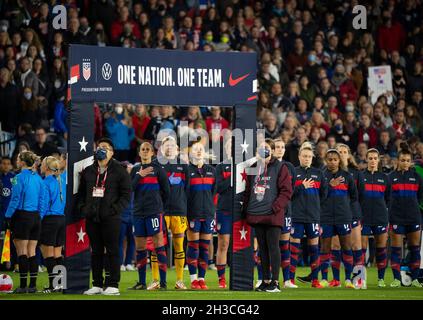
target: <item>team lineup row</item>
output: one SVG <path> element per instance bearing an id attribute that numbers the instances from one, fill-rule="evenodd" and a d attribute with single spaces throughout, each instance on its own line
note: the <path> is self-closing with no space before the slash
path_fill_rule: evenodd
<path id="1" fill-rule="evenodd" d="M 395 279 L 391 286 L 400 287 L 400 261 L 403 234 L 407 237 L 413 286 L 421 286 L 417 279 L 420 265 L 420 237 L 421 215 L 418 204 L 423 198 L 422 178 L 412 169 L 411 155 L 405 144 L 400 152 L 398 170 L 388 176 L 378 171 L 379 155 L 378 150 L 370 149 L 367 154 L 368 168 L 363 173 L 355 168 L 348 146 L 342 145 L 327 151 L 325 170 L 311 167 L 314 148 L 307 142 L 299 150 L 300 167 L 295 168 L 283 159 L 284 141 L 267 139 L 258 144 L 255 165 L 259 169 L 256 175 L 248 176 L 241 209 L 246 220 L 255 230 L 262 272 L 258 291 L 279 292 L 279 270 L 283 273 L 284 287 L 295 288 L 295 273 L 302 237 L 307 236 L 310 259 L 312 287 L 340 287 L 339 267 L 342 260 L 345 268 L 346 288 L 366 288 L 366 281 L 353 284 L 351 278 L 353 267 L 364 265 L 363 251 L 366 247 L 368 235 L 375 235 L 377 249 L 378 285 L 383 288 L 387 257 L 388 224 L 391 238 L 391 265 Z M 91 245 L 93 285 L 85 294 L 119 295 L 120 274 L 119 245 L 120 220 L 126 215 L 133 216 L 137 266 L 140 280 L 130 289 L 140 290 L 146 289 L 147 241 L 152 236 L 153 244 L 151 260 L 154 280 L 148 289 L 166 289 L 167 257 L 164 233 L 167 227 L 172 233 L 177 279 L 175 289 L 187 289 L 182 279 L 185 260 L 188 265 L 192 289 L 208 289 L 205 280 L 208 258 L 208 250 L 215 223 L 219 234 L 216 264 L 220 288 L 226 288 L 226 257 L 232 228 L 231 145 L 230 140 L 224 146 L 228 159 L 216 167 L 206 164 L 204 145 L 200 142 L 194 142 L 190 149 L 190 164 L 182 164 L 178 160 L 178 147 L 174 138 L 164 138 L 156 159 L 152 144 L 144 143 L 139 147 L 140 163 L 134 166 L 126 163 L 126 168 L 113 159 L 114 145 L 107 137 L 98 141 L 94 163 L 83 171 L 80 178 L 76 214 L 86 217 L 86 229 Z M 35 249 L 39 240 L 49 275 L 56 264 L 61 264 L 61 252 L 64 244 L 66 189 L 62 188 L 63 178 L 58 161 L 51 157 L 43 159 L 40 172 L 47 177 L 43 181 L 35 167 L 37 157 L 28 151 L 18 156 L 18 165 L 22 171 L 16 177 L 12 190 L 12 197 L 6 214 L 17 250 L 21 284 L 14 292 L 35 292 L 37 272 Z M 332 266 L 334 280 L 328 282 L 328 265 Z M 46 293 L 61 289 L 52 287 L 52 276 Z M 186 231 L 188 243 L 185 257 L 184 239 Z M 322 280 L 318 280 L 318 272 L 322 271 Z M 29 271 L 30 285 L 26 286 Z M 213 198 L 218 194 L 216 205 Z"/>

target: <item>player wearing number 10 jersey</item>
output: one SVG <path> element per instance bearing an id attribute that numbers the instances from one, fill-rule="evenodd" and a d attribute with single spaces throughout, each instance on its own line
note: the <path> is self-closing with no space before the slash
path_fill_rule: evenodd
<path id="1" fill-rule="evenodd" d="M 146 289 L 146 276 L 147 254 L 146 246 L 148 237 L 153 237 L 153 242 L 157 256 L 160 273 L 160 288 L 165 289 L 166 285 L 167 258 L 166 249 L 164 245 L 163 232 L 165 225 L 163 216 L 164 210 L 164 205 L 169 197 L 170 191 L 169 185 L 166 173 L 156 162 L 152 162 L 152 158 L 154 154 L 153 146 L 149 143 L 145 142 L 139 146 L 139 155 L 141 159 L 141 163 L 134 166 L 131 172 L 132 187 L 134 194 L 134 231 L 137 255 L 137 266 L 139 274 L 139 281 L 132 289 Z"/>

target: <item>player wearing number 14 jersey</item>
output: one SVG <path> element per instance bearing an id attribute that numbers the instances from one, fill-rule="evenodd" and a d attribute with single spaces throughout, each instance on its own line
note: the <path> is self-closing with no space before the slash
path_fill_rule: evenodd
<path id="1" fill-rule="evenodd" d="M 147 241 L 147 237 L 153 237 L 153 241 L 160 271 L 160 289 L 166 289 L 167 256 L 164 241 L 163 232 L 165 225 L 163 216 L 164 210 L 164 205 L 169 197 L 170 191 L 168 180 L 166 173 L 156 162 L 152 162 L 154 151 L 153 146 L 149 143 L 145 142 L 139 146 L 139 155 L 141 159 L 141 163 L 134 166 L 131 172 L 132 187 L 134 194 L 134 231 L 136 245 L 137 261 L 137 266 L 139 274 L 139 282 L 131 289 L 146 289 Z"/>

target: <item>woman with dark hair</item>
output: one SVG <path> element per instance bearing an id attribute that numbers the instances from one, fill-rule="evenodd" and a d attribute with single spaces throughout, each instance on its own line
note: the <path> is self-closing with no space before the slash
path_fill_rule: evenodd
<path id="1" fill-rule="evenodd" d="M 339 270 L 340 268 L 340 260 L 334 261 L 337 263 L 332 263 L 332 267 L 334 279 L 328 284 L 327 278 L 330 259 L 330 253 L 333 236 L 339 236 L 342 253 L 342 259 L 345 269 L 345 288 L 355 288 L 351 280 L 351 275 L 353 268 L 353 259 L 351 234 L 352 214 L 353 209 L 351 204 L 357 201 L 357 188 L 351 175 L 343 165 L 340 153 L 335 149 L 329 149 L 326 154 L 326 160 L 327 168 L 325 175 L 328 185 L 328 195 L 322 205 L 321 212 L 321 225 L 322 229 L 321 242 L 321 254 L 322 286 L 341 287 Z"/>
<path id="2" fill-rule="evenodd" d="M 389 180 L 391 187 L 391 197 L 389 205 L 389 217 L 391 244 L 391 267 L 395 278 L 390 287 L 401 287 L 401 277 L 400 273 L 401 257 L 401 252 L 403 241 L 403 235 L 407 238 L 410 255 L 410 260 L 409 264 L 411 273 L 412 282 L 412 286 L 421 288 L 422 286 L 418 280 L 421 256 L 420 255 L 421 231 L 421 226 L 422 220 L 419 208 L 419 204 L 423 199 L 423 183 L 422 179 L 416 171 L 411 168 L 412 164 L 412 155 L 407 143 L 401 143 L 398 159 L 398 168 L 389 175 Z"/>
<path id="3" fill-rule="evenodd" d="M 257 174 L 249 176 L 247 180 L 243 204 L 244 204 L 243 212 L 246 216 L 248 223 L 255 228 L 255 233 L 257 238 L 263 269 L 263 280 L 260 286 L 255 290 L 270 292 L 280 292 L 279 279 L 281 256 L 279 245 L 279 241 L 281 233 L 281 227 L 285 226 L 284 217 L 287 207 L 292 195 L 291 177 L 287 165 L 279 161 L 273 157 L 275 150 L 274 142 L 270 139 L 267 139 L 259 144 L 257 150 Z"/>
<path id="4" fill-rule="evenodd" d="M 378 149 L 369 149 L 367 152 L 367 168 L 363 173 L 364 182 L 359 191 L 359 196 L 362 213 L 362 244 L 363 256 L 367 250 L 368 244 L 368 237 L 373 235 L 376 242 L 376 261 L 378 272 L 378 287 L 386 287 L 384 280 L 387 261 L 388 220 L 388 211 L 387 209 L 390 198 L 390 189 L 388 176 L 379 170 L 380 164 L 380 157 Z"/>

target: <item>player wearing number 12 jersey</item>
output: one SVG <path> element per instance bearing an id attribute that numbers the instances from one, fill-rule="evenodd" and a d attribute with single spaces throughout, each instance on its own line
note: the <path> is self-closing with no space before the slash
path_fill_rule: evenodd
<path id="1" fill-rule="evenodd" d="M 141 163 L 134 166 L 131 172 L 132 187 L 134 194 L 134 231 L 136 245 L 137 261 L 137 266 L 139 274 L 139 282 L 131 289 L 146 289 L 147 241 L 147 237 L 153 237 L 153 241 L 158 261 L 160 276 L 160 289 L 166 289 L 166 283 L 167 261 L 166 249 L 164 245 L 163 232 L 165 225 L 163 216 L 164 210 L 164 205 L 169 197 L 170 191 L 169 185 L 166 173 L 156 162 L 152 162 L 154 151 L 153 146 L 149 143 L 145 142 L 139 146 L 139 155 L 141 159 Z"/>

